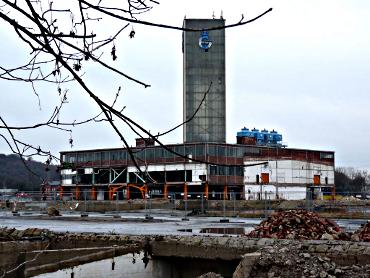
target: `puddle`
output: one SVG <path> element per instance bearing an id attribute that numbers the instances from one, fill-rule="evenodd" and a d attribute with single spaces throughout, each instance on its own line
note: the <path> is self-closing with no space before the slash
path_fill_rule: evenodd
<path id="1" fill-rule="evenodd" d="M 235 235 L 245 234 L 245 228 L 241 227 L 211 227 L 209 228 L 202 228 L 200 231 L 200 233 L 205 233 L 222 234 L 237 234 Z"/>
<path id="2" fill-rule="evenodd" d="M 193 259 L 168 257 L 161 257 L 149 258 L 145 257 L 143 252 L 140 253 L 130 254 L 85 264 L 72 268 L 60 270 L 56 272 L 43 274 L 33 277 L 52 278 L 72 278 L 87 277 L 92 278 L 96 277 L 125 278 L 127 277 L 134 278 L 192 278 L 211 271 L 219 273 L 226 278 L 231 277 L 239 262 L 238 260 L 232 261 L 213 260 Z"/>

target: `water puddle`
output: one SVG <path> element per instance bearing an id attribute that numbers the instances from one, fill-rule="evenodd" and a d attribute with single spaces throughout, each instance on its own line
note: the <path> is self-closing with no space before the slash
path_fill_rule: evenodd
<path id="1" fill-rule="evenodd" d="M 205 260 L 201 259 L 162 257 L 149 258 L 144 256 L 144 252 L 140 253 L 130 254 L 85 264 L 75 267 L 61 270 L 51 273 L 42 274 L 34 277 L 47 278 L 74 278 L 87 277 L 92 278 L 96 277 L 123 278 L 129 277 L 134 278 L 192 278 L 211 271 L 219 273 L 226 278 L 231 276 L 240 261 Z"/>
<path id="2" fill-rule="evenodd" d="M 245 228 L 241 227 L 211 227 L 209 228 L 202 228 L 200 231 L 200 233 L 205 233 L 222 234 L 229 234 L 238 235 L 245 234 Z"/>

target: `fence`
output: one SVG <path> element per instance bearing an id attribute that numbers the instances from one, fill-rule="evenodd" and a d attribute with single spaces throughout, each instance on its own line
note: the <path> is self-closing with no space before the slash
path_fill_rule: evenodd
<path id="1" fill-rule="evenodd" d="M 125 192 L 117 192 L 112 196 L 111 200 L 90 200 L 88 194 L 83 192 L 77 200 L 75 194 L 71 193 L 65 193 L 61 196 L 59 192 L 53 191 L 44 193 L 38 192 L 24 192 L 11 195 L 0 195 L 0 200 L 3 204 L 3 208 L 16 206 L 20 210 L 30 210 L 40 208 L 40 210 L 45 210 L 47 206 L 54 206 L 58 208 L 62 211 L 95 211 L 99 212 L 108 211 L 118 211 L 141 210 L 149 211 L 155 209 L 167 210 L 170 214 L 176 211 L 185 211 L 184 215 L 194 214 L 204 215 L 252 217 L 259 216 L 266 216 L 275 210 L 298 209 L 304 209 L 323 213 L 341 215 L 351 217 L 369 217 L 370 209 L 370 196 L 363 193 L 351 193 L 345 192 L 337 193 L 335 198 L 325 198 L 326 195 L 319 197 L 309 190 L 302 199 L 294 200 L 288 196 L 284 199 L 284 195 L 278 198 L 270 193 L 250 195 L 248 199 L 244 200 L 239 200 L 235 192 L 226 192 L 218 193 L 212 192 L 207 195 L 202 192 L 179 192 L 169 193 L 165 195 L 155 192 L 148 191 L 144 196 L 144 199 L 140 199 L 124 200 Z M 286 193 L 285 195 L 297 196 L 297 192 Z M 103 196 L 107 196 L 111 193 L 106 191 Z"/>

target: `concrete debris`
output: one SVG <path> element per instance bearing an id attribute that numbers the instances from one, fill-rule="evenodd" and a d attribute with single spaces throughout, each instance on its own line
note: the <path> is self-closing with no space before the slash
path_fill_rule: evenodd
<path id="1" fill-rule="evenodd" d="M 331 220 L 321 217 L 315 213 L 302 210 L 289 210 L 287 211 L 280 211 L 273 214 L 263 221 L 251 232 L 246 236 L 257 238 L 266 238 L 289 239 L 309 239 L 318 240 L 322 239 L 329 240 L 350 240 L 350 235 L 341 230 L 339 226 Z"/>
<path id="2" fill-rule="evenodd" d="M 213 272 L 209 272 L 207 273 L 206 273 L 202 275 L 197 277 L 198 278 L 223 278 L 223 276 L 219 274 Z"/>
<path id="3" fill-rule="evenodd" d="M 351 240 L 356 241 L 361 241 L 370 242 L 370 222 L 367 222 L 366 224 L 355 232 L 354 233 L 351 237 Z"/>
<path id="4" fill-rule="evenodd" d="M 280 243 L 272 246 L 266 246 L 260 250 L 261 254 L 260 258 L 255 263 L 248 277 L 279 277 L 283 278 L 288 277 L 318 277 L 322 278 L 345 277 L 370 277 L 370 264 L 361 266 L 357 265 L 349 266 L 340 266 L 336 264 L 327 257 L 322 257 L 312 254 L 308 254 L 303 245 L 290 243 L 288 244 Z M 237 273 L 234 273 L 235 278 Z"/>
<path id="5" fill-rule="evenodd" d="M 54 237 L 54 234 L 50 231 L 46 229 L 30 228 L 28 228 L 24 230 L 18 230 L 14 228 L 1 227 L 0 230 L 0 242 L 2 241 L 6 241 L 27 240 L 32 240 L 49 239 Z"/>
<path id="6" fill-rule="evenodd" d="M 59 210 L 58 210 L 54 207 L 50 206 L 52 207 L 48 207 L 47 212 L 49 216 L 60 216 L 60 214 Z"/>

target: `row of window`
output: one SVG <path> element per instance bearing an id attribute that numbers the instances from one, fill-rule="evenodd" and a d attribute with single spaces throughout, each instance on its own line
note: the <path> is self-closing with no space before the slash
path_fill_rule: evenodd
<path id="1" fill-rule="evenodd" d="M 210 156 L 231 157 L 236 157 L 240 158 L 247 154 L 250 155 L 256 155 L 260 154 L 260 150 L 258 148 L 245 146 L 233 146 L 211 145 L 204 144 L 202 145 L 193 145 L 189 146 L 185 145 L 180 145 L 169 148 L 180 155 L 191 155 L 200 159 L 205 158 L 206 154 Z M 62 158 L 63 162 L 72 163 L 76 163 L 98 161 L 124 161 L 130 159 L 127 150 L 122 150 L 91 152 L 66 153 Z M 134 156 L 140 160 L 168 159 L 175 158 L 177 155 L 160 147 L 155 148 L 137 149 L 133 149 Z"/>
<path id="2" fill-rule="evenodd" d="M 210 165 L 210 175 L 232 176 L 244 176 L 244 174 L 243 167 L 239 166 L 220 166 Z"/>

